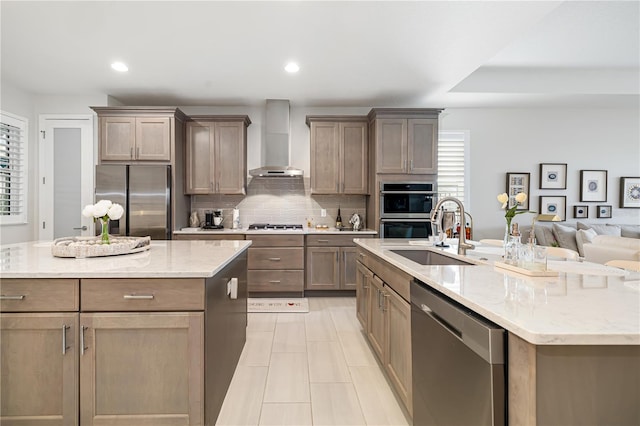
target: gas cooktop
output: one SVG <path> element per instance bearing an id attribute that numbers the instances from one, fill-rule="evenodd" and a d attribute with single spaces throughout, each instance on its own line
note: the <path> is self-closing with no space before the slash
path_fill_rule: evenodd
<path id="1" fill-rule="evenodd" d="M 252 224 L 248 226 L 248 230 L 302 230 L 304 227 L 300 224 Z"/>

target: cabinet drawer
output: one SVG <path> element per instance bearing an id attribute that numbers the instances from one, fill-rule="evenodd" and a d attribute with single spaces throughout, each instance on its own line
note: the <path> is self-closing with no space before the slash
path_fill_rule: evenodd
<path id="1" fill-rule="evenodd" d="M 354 238 L 369 238 L 372 236 L 370 235 L 344 234 L 346 235 L 307 235 L 306 240 L 307 246 L 315 246 L 319 247 L 326 246 L 355 246 L 355 243 L 353 241 Z"/>
<path id="2" fill-rule="evenodd" d="M 78 311 L 79 307 L 78 279 L 2 279 L 0 290 L 0 312 L 65 312 Z"/>
<path id="3" fill-rule="evenodd" d="M 81 311 L 188 311 L 204 309 L 204 280 L 200 279 L 82 279 L 81 284 Z"/>
<path id="4" fill-rule="evenodd" d="M 252 247 L 303 247 L 304 243 L 304 236 L 300 234 L 292 235 L 268 235 L 246 234 L 245 239 L 252 241 Z"/>
<path id="5" fill-rule="evenodd" d="M 271 270 L 280 269 L 304 269 L 304 250 L 302 247 L 298 248 L 255 248 L 251 247 L 248 251 L 248 269 L 267 269 Z"/>
<path id="6" fill-rule="evenodd" d="M 302 292 L 304 289 L 304 272 L 301 270 L 248 270 L 248 288 L 250 292 Z"/>

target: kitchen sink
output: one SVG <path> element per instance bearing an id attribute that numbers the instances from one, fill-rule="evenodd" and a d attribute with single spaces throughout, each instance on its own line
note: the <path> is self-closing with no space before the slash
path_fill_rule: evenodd
<path id="1" fill-rule="evenodd" d="M 392 250 L 390 251 L 414 262 L 424 265 L 459 265 L 463 266 L 470 265 L 474 265 L 473 263 L 467 262 L 431 251 L 425 250 Z"/>

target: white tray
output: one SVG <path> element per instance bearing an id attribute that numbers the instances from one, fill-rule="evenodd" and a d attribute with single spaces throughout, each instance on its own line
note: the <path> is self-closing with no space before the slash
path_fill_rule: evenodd
<path id="1" fill-rule="evenodd" d="M 494 264 L 496 267 L 509 270 L 515 272 L 528 276 L 535 277 L 550 277 L 559 275 L 558 271 L 551 270 L 529 269 L 510 264 L 509 264 L 503 262 L 495 261 Z"/>
<path id="2" fill-rule="evenodd" d="M 101 238 L 99 237 L 67 237 L 55 239 L 51 247 L 52 255 L 56 257 L 80 258 L 110 256 L 136 253 L 150 249 L 150 237 L 110 237 L 111 244 L 101 244 Z"/>

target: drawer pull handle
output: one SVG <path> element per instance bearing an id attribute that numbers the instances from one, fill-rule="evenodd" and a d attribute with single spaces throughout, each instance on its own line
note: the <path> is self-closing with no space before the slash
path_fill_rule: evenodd
<path id="1" fill-rule="evenodd" d="M 25 297 L 25 295 L 0 295 L 0 300 L 23 300 Z"/>
<path id="2" fill-rule="evenodd" d="M 363 253 L 358 253 L 359 257 L 362 258 L 363 258 L 367 256 Z"/>
<path id="3" fill-rule="evenodd" d="M 267 260 L 274 261 L 280 261 L 281 259 L 282 258 L 278 258 L 274 257 L 275 258 L 270 258 Z"/>
<path id="4" fill-rule="evenodd" d="M 269 283 L 277 284 L 281 283 L 281 280 L 270 280 Z"/>
<path id="5" fill-rule="evenodd" d="M 66 332 L 70 327 L 71 326 L 63 325 L 62 328 L 62 354 L 65 355 L 68 348 L 69 349 L 70 348 L 67 344 L 66 336 Z"/>
<path id="6" fill-rule="evenodd" d="M 328 240 L 318 240 L 319 243 L 327 243 L 330 241 Z"/>
<path id="7" fill-rule="evenodd" d="M 132 294 L 128 295 L 123 295 L 124 299 L 129 299 L 140 300 L 138 299 L 149 300 L 154 299 L 154 295 L 139 295 Z"/>

